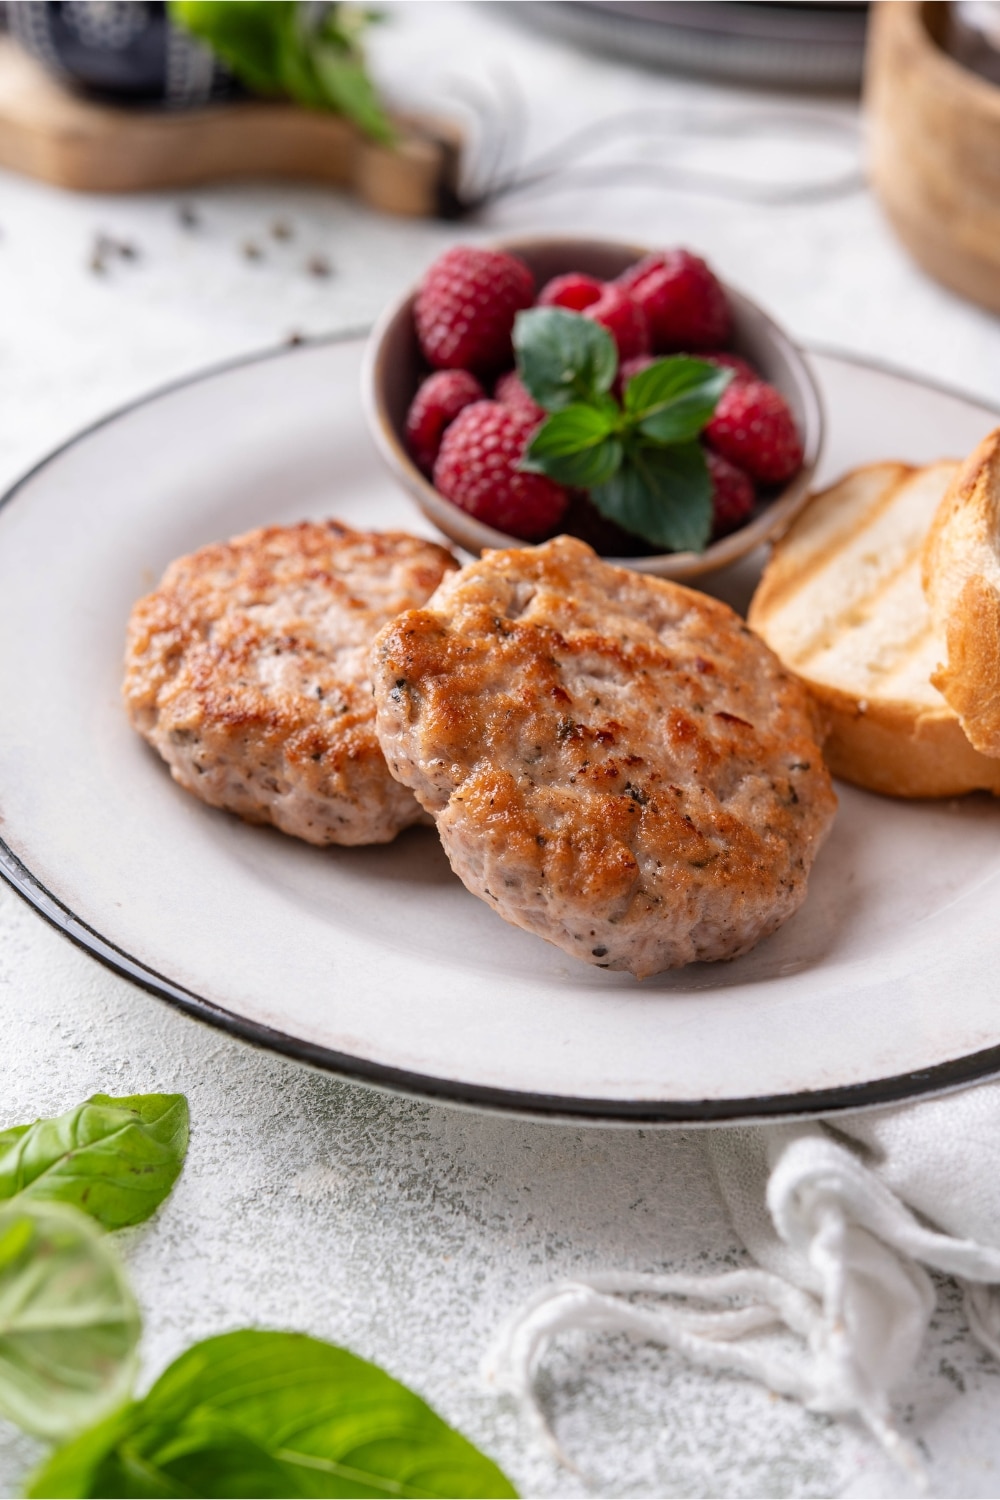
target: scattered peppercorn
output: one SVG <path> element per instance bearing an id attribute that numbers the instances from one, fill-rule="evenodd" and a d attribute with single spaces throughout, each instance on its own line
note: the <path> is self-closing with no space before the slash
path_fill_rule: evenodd
<path id="1" fill-rule="evenodd" d="M 333 273 L 333 269 L 330 263 L 324 256 L 314 255 L 306 262 L 306 269 L 309 275 L 319 278 L 329 278 Z"/>
<path id="2" fill-rule="evenodd" d="M 139 248 L 132 242 L 118 239 L 104 232 L 98 232 L 94 238 L 88 260 L 88 267 L 92 273 L 102 275 L 108 271 L 110 261 L 116 258 L 134 262 L 141 258 Z"/>

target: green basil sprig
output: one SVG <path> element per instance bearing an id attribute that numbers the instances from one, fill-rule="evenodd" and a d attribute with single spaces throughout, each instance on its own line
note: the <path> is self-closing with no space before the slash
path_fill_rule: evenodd
<path id="1" fill-rule="evenodd" d="M 668 550 L 704 550 L 710 538 L 712 523 L 712 485 L 698 437 L 734 375 L 732 371 L 685 355 L 659 359 L 627 383 L 620 403 L 611 393 L 619 362 L 613 337 L 594 320 L 558 308 L 520 311 L 516 318 L 513 338 L 519 376 L 534 400 L 550 414 L 536 432 L 521 463 L 522 469 L 544 474 L 563 485 L 588 490 L 593 504 L 605 517 L 652 544 Z"/>
<path id="2" fill-rule="evenodd" d="M 375 1497 L 515 1497 L 516 1492 L 498 1467 L 444 1421 L 419 1397 L 377 1367 L 333 1345 L 299 1334 L 243 1330 L 198 1343 L 176 1359 L 142 1400 L 130 1400 L 140 1326 L 138 1310 L 112 1243 L 100 1230 L 141 1222 L 164 1199 L 181 1169 L 188 1141 L 188 1110 L 183 1095 L 148 1095 L 118 1099 L 99 1094 L 61 1117 L 12 1128 L 0 1134 L 0 1245 L 0 1415 L 44 1438 L 63 1443 L 35 1473 L 27 1493 L 32 1496 Z"/>
<path id="3" fill-rule="evenodd" d="M 286 96 L 309 108 L 334 111 L 350 119 L 378 143 L 392 144 L 395 135 L 367 72 L 360 44 L 360 32 L 376 15 L 341 3 L 317 9 L 293 0 L 168 0 L 169 18 L 208 45 L 249 89 L 262 95 Z"/>
<path id="4" fill-rule="evenodd" d="M 517 1494 L 501 1471 L 417 1396 L 376 1366 L 334 1346 L 302 1334 L 242 1330 L 203 1341 L 186 1351 L 160 1377 L 144 1399 L 133 1403 L 57 1452 L 34 1474 L 28 1496 L 245 1496 L 512 1497 Z"/>
<path id="5" fill-rule="evenodd" d="M 168 1195 L 183 1166 L 190 1131 L 187 1101 L 181 1094 L 156 1094 L 114 1098 L 100 1093 L 60 1117 L 12 1127 L 0 1133 L 0 1199 L 15 1202 L 57 1201 L 75 1206 L 112 1231 L 147 1219 Z"/>
<path id="6" fill-rule="evenodd" d="M 27 1203 L 0 1205 L 0 1413 L 35 1435 L 58 1440 L 99 1418 L 127 1397 L 133 1377 L 141 1319 L 114 1247 L 85 1214 L 60 1204 Z"/>

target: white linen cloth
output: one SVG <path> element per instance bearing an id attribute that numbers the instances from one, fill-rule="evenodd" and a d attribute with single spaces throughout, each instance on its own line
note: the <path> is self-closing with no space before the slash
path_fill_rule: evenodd
<path id="1" fill-rule="evenodd" d="M 569 1330 L 620 1332 L 665 1344 L 701 1365 L 743 1373 L 819 1412 L 860 1417 L 892 1457 L 922 1486 L 921 1462 L 893 1424 L 891 1395 L 915 1363 L 936 1302 L 927 1267 L 953 1276 L 962 1284 L 971 1332 L 990 1353 L 1000 1360 L 1000 1083 L 989 1083 L 938 1099 L 824 1121 L 705 1130 L 702 1139 L 734 1227 L 753 1265 L 718 1275 L 600 1273 L 546 1287 L 508 1321 L 487 1361 L 487 1377 L 524 1400 L 559 1453 L 532 1393 L 535 1375 L 550 1339 Z"/>

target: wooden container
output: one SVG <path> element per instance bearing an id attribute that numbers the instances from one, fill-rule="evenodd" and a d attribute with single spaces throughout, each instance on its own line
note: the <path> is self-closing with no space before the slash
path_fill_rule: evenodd
<path id="1" fill-rule="evenodd" d="M 187 186 L 223 179 L 258 177 L 287 177 L 325 182 L 352 190 L 373 208 L 407 216 L 448 215 L 454 195 L 460 140 L 449 122 L 411 116 L 393 117 L 399 138 L 391 149 L 366 139 L 355 126 L 340 117 L 279 102 L 247 100 L 182 111 L 104 105 L 68 92 L 13 42 L 0 37 L 0 165 L 72 190 L 102 192 L 127 192 Z"/>
<path id="2" fill-rule="evenodd" d="M 945 50 L 950 7 L 942 3 L 921 3 L 917 0 L 882 0 L 872 14 L 866 70 L 865 97 L 870 127 L 870 169 L 872 185 L 900 238 L 923 268 L 948 287 L 994 311 L 1000 312 L 1000 88 L 959 64 Z"/>

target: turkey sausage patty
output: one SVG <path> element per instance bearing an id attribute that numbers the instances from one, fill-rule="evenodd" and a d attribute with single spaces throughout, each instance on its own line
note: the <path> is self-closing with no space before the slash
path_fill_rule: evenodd
<path id="1" fill-rule="evenodd" d="M 361 533 L 333 521 L 257 530 L 174 561 L 157 590 L 136 604 L 129 622 L 123 695 L 132 723 L 168 762 L 174 779 L 205 802 L 319 845 L 382 843 L 424 816 L 412 794 L 389 774 L 375 735 L 368 655 L 374 633 L 398 612 L 423 604 L 456 562 L 443 547 L 399 533 Z"/>
<path id="2" fill-rule="evenodd" d="M 539 547 L 493 552 L 446 579 L 426 607 L 405 613 L 381 630 L 371 652 L 378 736 L 390 768 L 434 816 L 446 851 L 463 883 L 507 919 L 590 963 L 646 976 L 687 962 L 737 957 L 779 926 L 803 901 L 810 867 L 837 807 L 803 690 L 730 608 L 697 592 L 602 562 L 586 544 L 562 536 Z"/>

